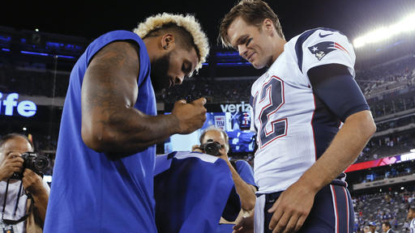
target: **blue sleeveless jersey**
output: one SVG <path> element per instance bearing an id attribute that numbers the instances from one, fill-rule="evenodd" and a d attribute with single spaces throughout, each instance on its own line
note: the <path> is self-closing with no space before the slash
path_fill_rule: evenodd
<path id="1" fill-rule="evenodd" d="M 156 115 L 156 100 L 150 77 L 150 60 L 144 43 L 136 33 L 125 31 L 113 31 L 101 36 L 90 44 L 82 56 L 78 60 L 71 73 L 69 86 L 64 106 L 61 122 L 56 159 L 54 167 L 52 186 L 47 213 L 44 232 L 49 233 L 98 232 L 102 233 L 121 232 L 153 233 L 157 232 L 155 224 L 155 207 L 153 191 L 153 175 L 155 163 L 155 146 L 151 146 L 143 151 L 124 158 L 112 161 L 108 159 L 105 153 L 99 153 L 87 147 L 84 143 L 81 136 L 81 89 L 84 75 L 88 65 L 95 54 L 111 42 L 127 40 L 136 42 L 139 47 L 140 65 L 140 70 L 137 84 L 139 88 L 138 96 L 135 108 L 149 115 Z"/>

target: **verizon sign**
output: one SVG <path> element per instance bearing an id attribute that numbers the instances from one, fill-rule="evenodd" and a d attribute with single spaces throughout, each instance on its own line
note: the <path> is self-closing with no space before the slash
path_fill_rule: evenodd
<path id="1" fill-rule="evenodd" d="M 250 112 L 251 110 L 251 106 L 249 104 L 245 104 L 244 100 L 243 102 L 242 100 L 241 104 L 222 104 L 220 105 L 222 112 L 232 112 L 230 113 L 237 112 Z"/>

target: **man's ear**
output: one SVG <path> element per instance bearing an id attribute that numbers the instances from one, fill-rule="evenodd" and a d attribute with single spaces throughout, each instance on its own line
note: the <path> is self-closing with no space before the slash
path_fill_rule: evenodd
<path id="1" fill-rule="evenodd" d="M 262 26 L 263 31 L 270 33 L 273 33 L 274 31 L 274 24 L 271 19 L 267 18 L 265 19 L 264 20 Z"/>
<path id="2" fill-rule="evenodd" d="M 175 48 L 175 39 L 174 35 L 170 33 L 167 33 L 163 35 L 161 39 L 161 45 L 163 50 L 170 50 Z"/>

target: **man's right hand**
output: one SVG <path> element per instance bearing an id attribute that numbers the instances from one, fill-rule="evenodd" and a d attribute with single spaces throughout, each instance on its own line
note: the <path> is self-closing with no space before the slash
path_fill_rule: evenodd
<path id="1" fill-rule="evenodd" d="M 8 179 L 16 172 L 21 172 L 23 165 L 24 160 L 23 159 L 19 153 L 12 153 L 8 155 L 5 155 L 4 160 L 1 162 L 0 167 L 0 180 L 4 181 Z"/>
<path id="2" fill-rule="evenodd" d="M 180 100 L 176 102 L 172 111 L 172 115 L 174 115 L 178 119 L 179 125 L 178 124 L 179 130 L 178 134 L 187 134 L 192 132 L 202 127 L 206 119 L 206 109 L 204 106 L 206 102 L 206 98 L 200 98 L 188 104 L 185 100 Z"/>

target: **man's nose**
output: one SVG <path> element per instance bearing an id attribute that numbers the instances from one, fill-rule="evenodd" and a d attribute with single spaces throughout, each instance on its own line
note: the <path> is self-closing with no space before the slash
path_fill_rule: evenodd
<path id="1" fill-rule="evenodd" d="M 176 77 L 174 80 L 175 85 L 181 85 L 184 79 L 184 75 L 183 77 Z"/>
<path id="2" fill-rule="evenodd" d="M 238 45 L 238 51 L 240 56 L 246 59 L 247 53 L 247 49 L 245 45 L 243 43 L 242 45 Z"/>

